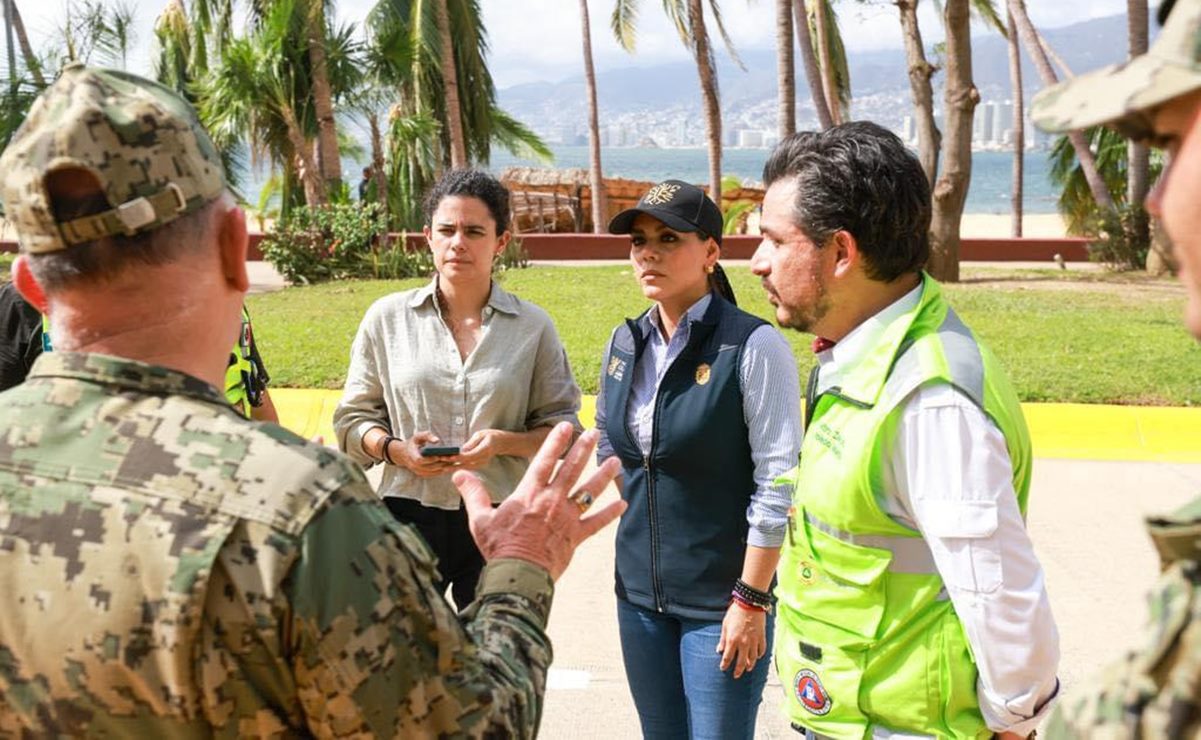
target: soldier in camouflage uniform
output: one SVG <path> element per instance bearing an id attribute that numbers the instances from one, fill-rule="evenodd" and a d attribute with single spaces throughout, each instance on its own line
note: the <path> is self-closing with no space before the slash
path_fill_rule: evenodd
<path id="1" fill-rule="evenodd" d="M 1063 131 L 1106 123 L 1131 138 L 1166 148 L 1171 162 L 1147 200 L 1148 211 L 1159 220 L 1171 241 L 1188 297 L 1186 322 L 1193 335 L 1201 337 L 1201 0 L 1163 0 L 1158 13 L 1163 30 L 1147 53 L 1126 63 L 1077 78 L 1041 93 L 1033 102 L 1032 118 L 1044 130 Z M 1149 518 L 1148 528 L 1163 565 L 1163 573 L 1150 598 L 1150 620 L 1143 644 L 1062 700 L 1045 733 L 1052 738 L 1165 738 L 1196 737 L 1201 731 L 1201 498 L 1168 516 Z"/>
<path id="2" fill-rule="evenodd" d="M 26 383 L 0 396 L 0 734 L 166 736 L 532 736 L 537 728 L 551 647 L 544 630 L 554 585 L 576 545 L 620 513 L 620 502 L 581 514 L 616 471 L 607 465 L 572 492 L 596 439 L 586 433 L 555 474 L 555 462 L 571 441 L 571 425 L 555 428 L 515 493 L 496 511 L 478 479 L 467 473 L 457 475 L 481 550 L 489 560 L 474 603 L 459 619 L 432 584 L 438 579 L 425 543 L 383 509 L 356 464 L 273 425 L 247 421 L 228 406 L 219 390 L 247 285 L 245 217 L 227 196 L 219 157 L 186 103 L 156 83 L 119 72 L 74 67 L 43 93 L 0 161 L 0 193 L 22 243 L 13 278 L 24 296 L 51 318 L 57 349 L 39 359 Z"/>

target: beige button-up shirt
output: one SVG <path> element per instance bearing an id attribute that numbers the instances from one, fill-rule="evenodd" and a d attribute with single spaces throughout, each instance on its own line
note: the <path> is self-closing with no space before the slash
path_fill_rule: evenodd
<path id="1" fill-rule="evenodd" d="M 520 432 L 569 420 L 579 429 L 580 391 L 573 378 L 565 352 L 549 315 L 542 309 L 507 292 L 494 282 L 482 319 L 482 336 L 474 351 L 463 361 L 438 305 L 435 280 L 423 288 L 393 294 L 376 301 L 365 314 L 354 341 L 343 396 L 334 414 L 334 427 L 340 449 L 366 467 L 378 463 L 362 450 L 362 436 L 373 427 L 383 427 L 401 439 L 426 429 L 439 437 L 442 445 L 462 445 L 476 430 L 495 429 Z M 422 479 L 401 467 L 385 465 L 379 495 L 414 499 L 432 508 L 457 509 L 461 499 L 449 475 Z M 489 488 L 494 502 L 500 502 L 512 492 L 529 464 L 526 458 L 498 455 L 477 473 Z"/>

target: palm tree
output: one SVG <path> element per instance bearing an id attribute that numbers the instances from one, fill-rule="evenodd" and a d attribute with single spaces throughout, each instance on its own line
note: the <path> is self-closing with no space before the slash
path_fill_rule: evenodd
<path id="1" fill-rule="evenodd" d="M 282 214 L 286 217 L 292 207 L 301 202 L 313 206 L 325 203 L 330 194 L 315 154 L 320 133 L 313 95 L 313 78 L 307 38 L 311 25 L 310 7 L 305 0 L 274 0 L 258 19 L 252 34 L 228 39 L 218 61 L 194 86 L 198 109 L 217 146 L 225 150 L 246 141 L 255 160 L 266 158 L 282 175 Z M 336 97 L 359 86 L 362 79 L 353 28 L 348 26 L 328 32 L 324 52 L 332 95 Z"/>
<path id="2" fill-rule="evenodd" d="M 1132 206 L 1139 206 L 1134 218 L 1129 219 L 1127 225 L 1129 239 L 1141 243 L 1150 243 L 1150 229 L 1149 220 L 1142 212 L 1141 205 L 1146 198 L 1149 186 L 1149 150 L 1146 144 L 1131 141 L 1128 145 L 1128 174 L 1126 202 Z M 1130 58 L 1145 54 L 1148 48 L 1148 0 L 1127 0 L 1128 40 Z"/>
<path id="3" fill-rule="evenodd" d="M 20 13 L 16 4 L 16 0 L 7 0 L 7 5 L 9 16 L 6 22 L 11 21 L 12 30 L 16 37 L 22 56 L 25 68 L 29 73 L 35 86 L 43 89 L 47 84 L 41 69 L 41 62 L 33 51 Z"/>
<path id="4" fill-rule="evenodd" d="M 979 100 L 979 94 L 973 83 L 970 38 L 970 0 L 946 0 L 943 14 L 946 33 L 946 79 L 945 97 L 946 135 L 943 141 L 942 170 L 933 189 L 933 211 L 930 232 L 931 238 L 930 273 L 941 281 L 956 282 L 959 276 L 959 235 L 962 213 L 971 177 L 971 135 L 974 110 Z"/>
<path id="5" fill-rule="evenodd" d="M 582 44 L 586 86 L 589 108 L 590 180 L 593 229 L 595 233 L 603 233 L 606 229 L 606 209 L 604 199 L 605 191 L 602 173 L 598 112 L 596 79 L 592 56 L 589 12 L 586 0 L 579 0 L 581 20 Z"/>
<path id="6" fill-rule="evenodd" d="M 776 25 L 778 92 L 778 137 L 782 139 L 794 133 L 796 129 L 796 117 L 795 102 L 796 98 L 792 19 L 793 9 L 793 0 L 776 0 Z"/>
<path id="7" fill-rule="evenodd" d="M 820 65 L 823 93 L 834 124 L 839 124 L 849 119 L 850 87 L 849 70 L 836 16 L 830 0 L 813 0 L 812 9 L 813 31 L 817 41 L 817 52 Z"/>
<path id="8" fill-rule="evenodd" d="M 834 125 L 822 86 L 822 75 L 815 56 L 814 51 L 808 11 L 806 7 L 806 0 L 793 0 L 794 24 L 799 52 L 818 123 L 820 128 L 824 130 Z"/>
<path id="9" fill-rule="evenodd" d="M 1028 16 L 1024 0 L 1008 0 L 1008 8 L 1013 17 L 1020 36 L 1038 71 L 1044 85 L 1048 87 L 1056 83 L 1058 79 L 1051 65 L 1044 45 Z M 1068 133 L 1068 138 L 1076 151 L 1084 177 L 1097 204 L 1106 211 L 1116 212 L 1116 206 L 1112 197 L 1099 173 L 1092 153 L 1088 148 L 1086 138 L 1082 132 L 1076 131 Z"/>
<path id="10" fill-rule="evenodd" d="M 439 61 L 447 112 L 446 118 L 450 145 L 451 165 L 455 168 L 466 167 L 468 163 L 462 125 L 454 50 L 450 28 L 448 5 L 449 0 L 435 0 L 435 11 L 440 48 Z"/>
<path id="11" fill-rule="evenodd" d="M 936 181 L 938 170 L 938 160 L 941 147 L 941 134 L 935 122 L 934 114 L 932 77 L 938 68 L 927 60 L 917 15 L 918 0 L 896 0 L 904 39 L 911 92 L 913 98 L 919 158 L 931 188 Z"/>
<path id="12" fill-rule="evenodd" d="M 702 0 L 664 0 L 663 7 L 682 41 L 690 50 L 697 66 L 701 88 L 709 155 L 709 195 L 716 203 L 721 204 L 721 119 L 716 66 L 706 27 Z M 636 25 L 639 0 L 616 0 L 611 20 L 611 26 L 617 40 L 631 54 L 635 48 Z M 741 63 L 725 28 L 717 0 L 708 0 L 708 5 L 727 49 L 736 62 Z"/>
<path id="13" fill-rule="evenodd" d="M 5 34 L 9 83 L 8 108 L 16 107 L 20 79 L 16 61 L 12 6 L 10 0 L 0 0 L 3 4 L 3 13 L 5 29 Z"/>
<path id="14" fill-rule="evenodd" d="M 1013 151 L 1011 203 L 1012 217 L 1012 237 L 1022 237 L 1024 201 L 1024 157 L 1025 141 L 1024 118 L 1024 95 L 1021 70 L 1020 51 L 1016 26 L 1012 13 L 1007 11 L 1007 42 L 1010 70 L 1013 124 Z"/>
<path id="15" fill-rule="evenodd" d="M 337 128 L 333 110 L 334 97 L 330 79 L 326 54 L 326 47 L 329 42 L 327 31 L 327 4 L 322 0 L 307 0 L 305 35 L 308 49 L 312 86 L 312 102 L 316 113 L 318 133 L 318 162 L 326 191 L 335 191 L 341 187 L 342 175 Z"/>

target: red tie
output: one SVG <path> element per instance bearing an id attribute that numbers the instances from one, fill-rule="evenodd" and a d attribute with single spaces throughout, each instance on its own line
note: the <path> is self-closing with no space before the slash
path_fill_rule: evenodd
<path id="1" fill-rule="evenodd" d="M 834 347 L 836 343 L 835 341 L 816 335 L 812 343 L 812 350 L 814 354 L 819 354 Z"/>

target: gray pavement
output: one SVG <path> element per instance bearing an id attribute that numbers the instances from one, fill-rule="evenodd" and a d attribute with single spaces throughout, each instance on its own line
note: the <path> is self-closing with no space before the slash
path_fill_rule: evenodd
<path id="1" fill-rule="evenodd" d="M 1176 507 L 1201 492 L 1201 465 L 1072 461 L 1041 459 L 1035 461 L 1028 526 L 1046 572 L 1047 585 L 1060 631 L 1062 658 L 1060 676 L 1066 690 L 1135 643 L 1145 612 L 1144 594 L 1158 573 L 1154 551 L 1141 526 L 1142 515 Z M 555 653 L 540 736 L 551 739 L 634 738 L 639 736 L 636 714 L 626 685 L 618 641 L 613 590 L 614 526 L 580 547 L 569 569 L 559 582 L 549 627 Z M 773 670 L 759 715 L 757 738 L 795 737 L 781 712 L 783 690 Z"/>

